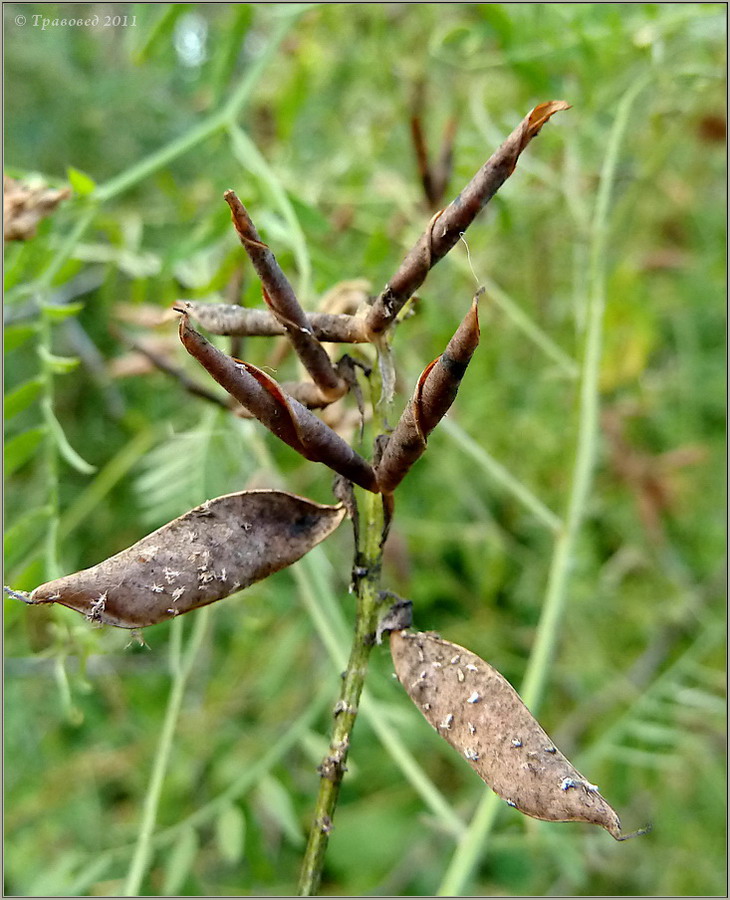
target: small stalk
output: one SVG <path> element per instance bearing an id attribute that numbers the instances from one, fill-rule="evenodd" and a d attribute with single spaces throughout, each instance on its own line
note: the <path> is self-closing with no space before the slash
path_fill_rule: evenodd
<path id="1" fill-rule="evenodd" d="M 629 86 L 619 103 L 604 158 L 593 223 L 590 284 L 581 378 L 576 452 L 566 513 L 554 544 L 545 597 L 543 601 L 535 640 L 520 691 L 525 704 L 535 713 L 539 706 L 555 652 L 565 611 L 570 571 L 589 497 L 592 473 L 596 463 L 599 395 L 598 386 L 606 296 L 606 262 L 610 203 L 620 148 L 634 101 L 649 79 L 643 79 Z M 438 896 L 459 896 L 467 892 L 497 817 L 500 801 L 496 794 L 490 792 L 483 797 L 472 820 L 459 842 L 438 890 Z"/>
<path id="2" fill-rule="evenodd" d="M 182 647 L 182 621 L 176 618 L 171 626 L 170 666 L 172 681 L 166 711 L 148 787 L 145 796 L 142 816 L 135 849 L 126 878 L 122 895 L 126 897 L 139 896 L 141 886 L 148 869 L 153 850 L 153 837 L 164 781 L 171 761 L 175 733 L 182 710 L 186 687 L 203 640 L 209 619 L 211 608 L 207 607 L 199 611 L 186 646 Z"/>
<path id="3" fill-rule="evenodd" d="M 376 638 L 376 631 L 383 609 L 389 602 L 381 599 L 380 586 L 386 516 L 382 495 L 358 489 L 357 526 L 354 531 L 358 536 L 353 573 L 353 580 L 357 597 L 355 631 L 349 659 L 338 700 L 334 710 L 334 725 L 328 754 L 319 767 L 321 781 L 308 843 L 302 865 L 298 890 L 299 896 L 312 896 L 318 891 L 342 780 L 344 776 L 351 738 L 367 673 L 369 657 Z M 370 380 L 376 434 L 383 430 L 386 412 L 381 397 L 382 384 L 375 368 Z"/>

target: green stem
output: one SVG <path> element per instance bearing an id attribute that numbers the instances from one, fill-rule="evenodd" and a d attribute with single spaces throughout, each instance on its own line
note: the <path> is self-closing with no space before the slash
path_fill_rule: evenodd
<path id="1" fill-rule="evenodd" d="M 521 696 L 534 714 L 541 702 L 558 639 L 566 602 L 568 581 L 588 497 L 597 454 L 599 407 L 599 376 L 605 306 L 606 262 L 609 227 L 609 208 L 620 148 L 634 101 L 647 82 L 645 78 L 632 85 L 621 99 L 610 135 L 601 173 L 591 238 L 587 325 L 581 374 L 577 445 L 569 498 L 563 527 L 556 538 L 548 576 L 548 583 L 535 639 L 521 689 Z M 483 797 L 469 826 L 457 847 L 438 892 L 439 897 L 462 895 L 484 853 L 484 847 L 500 807 L 500 801 L 496 794 L 489 792 Z"/>
<path id="2" fill-rule="evenodd" d="M 60 529 L 66 539 L 83 521 L 87 520 L 92 511 L 102 503 L 114 487 L 126 476 L 129 471 L 150 448 L 158 435 L 157 429 L 150 425 L 139 432 L 113 456 L 84 491 L 77 496 L 72 505 L 67 508 L 60 520 Z"/>
<path id="3" fill-rule="evenodd" d="M 583 518 L 585 513 L 598 452 L 598 435 L 600 410 L 599 382 L 606 298 L 607 262 L 611 193 L 614 184 L 619 152 L 634 101 L 647 82 L 643 79 L 631 86 L 620 101 L 603 163 L 596 204 L 590 254 L 587 325 L 580 388 L 577 445 L 565 524 L 556 541 L 550 567 L 547 587 L 535 640 L 522 686 L 522 698 L 534 713 L 540 704 L 559 635 L 567 594 L 567 585 Z"/>
<path id="4" fill-rule="evenodd" d="M 335 714 L 335 720 L 329 753 L 320 767 L 321 782 L 308 844 L 303 861 L 299 886 L 300 896 L 310 896 L 316 893 L 321 879 L 325 855 L 346 763 L 351 737 L 357 715 L 382 603 L 379 596 L 382 555 L 381 545 L 384 520 L 382 499 L 380 495 L 368 494 L 363 498 L 365 510 L 361 518 L 361 540 L 357 555 L 357 565 L 364 574 L 357 579 L 357 607 L 354 639 Z"/>
<path id="5" fill-rule="evenodd" d="M 278 18 L 267 46 L 251 66 L 225 104 L 185 134 L 99 187 L 87 200 L 77 221 L 34 284 L 34 289 L 42 293 L 50 287 L 55 277 L 70 257 L 94 218 L 100 204 L 120 194 L 208 138 L 232 124 L 249 99 L 266 66 L 270 63 L 285 36 L 298 16 L 309 9 L 310 5 L 301 5 L 292 13 L 286 12 Z M 50 515 L 44 550 L 46 576 L 48 580 L 58 577 L 61 573 L 59 558 L 59 497 L 58 448 L 54 436 L 55 418 L 53 414 L 53 374 L 47 363 L 42 361 L 41 375 L 43 382 L 41 405 L 48 431 L 44 446 L 44 458 Z M 39 338 L 39 353 L 43 347 L 50 354 L 52 350 L 52 331 L 50 321 L 42 315 Z"/>
<path id="6" fill-rule="evenodd" d="M 177 823 L 155 833 L 149 841 L 154 850 L 168 846 L 185 830 L 196 829 L 209 824 L 214 817 L 233 802 L 241 798 L 252 788 L 258 784 L 302 737 L 321 713 L 331 694 L 331 687 L 325 684 L 303 712 L 278 739 L 272 742 L 267 752 L 248 767 L 226 788 L 214 798 Z M 135 845 L 121 845 L 95 854 L 92 860 L 78 873 L 69 890 L 69 895 L 74 896 L 85 893 L 116 859 L 128 855 L 135 850 Z"/>
<path id="7" fill-rule="evenodd" d="M 34 287 L 41 292 L 50 287 L 54 279 L 62 267 L 67 261 L 97 212 L 97 204 L 88 201 L 83 208 L 81 214 L 71 230 L 55 252 L 46 268 L 36 281 Z"/>
<path id="8" fill-rule="evenodd" d="M 110 180 L 99 186 L 88 199 L 88 205 L 68 236 L 38 279 L 37 287 L 47 287 L 63 265 L 70 257 L 76 245 L 92 222 L 99 205 L 121 194 L 204 141 L 231 125 L 249 100 L 257 83 L 266 67 L 272 60 L 284 38 L 297 18 L 310 7 L 302 4 L 293 13 L 282 15 L 277 21 L 270 39 L 262 54 L 256 59 L 229 98 L 222 106 L 185 133 Z"/>
<path id="9" fill-rule="evenodd" d="M 361 698 L 360 709 L 363 716 L 392 760 L 419 795 L 438 822 L 439 828 L 456 838 L 463 832 L 464 824 L 443 795 L 434 785 L 402 740 L 397 725 L 390 724 L 382 703 L 364 689 Z M 331 659 L 334 671 L 343 672 L 348 662 L 344 645 L 348 631 L 344 616 L 331 589 L 321 578 L 321 570 L 316 563 L 318 557 L 324 558 L 323 548 L 318 547 L 305 556 L 294 570 L 304 604 Z"/>
<path id="10" fill-rule="evenodd" d="M 504 490 L 513 496 L 544 525 L 553 532 L 559 532 L 562 524 L 560 519 L 521 482 L 517 479 L 500 463 L 472 438 L 452 419 L 445 417 L 441 423 L 441 429 L 452 438 L 462 451 L 466 453 Z"/>
<path id="11" fill-rule="evenodd" d="M 320 767 L 321 782 L 308 842 L 302 865 L 298 890 L 299 896 L 311 896 L 317 892 L 321 880 L 325 857 L 347 759 L 351 737 L 359 708 L 370 656 L 383 606 L 380 590 L 385 514 L 382 496 L 358 490 L 359 537 L 353 574 L 357 595 L 355 633 L 334 716 L 335 720 L 329 752 Z M 383 428 L 387 404 L 382 402 L 382 382 L 374 370 L 370 382 L 375 434 L 379 434 Z M 383 354 L 387 354 L 387 347 L 382 347 Z"/>
<path id="12" fill-rule="evenodd" d="M 153 848 L 153 836 L 162 789 L 171 757 L 173 741 L 188 680 L 206 631 L 210 610 L 207 606 L 196 613 L 191 633 L 183 655 L 182 640 L 182 620 L 176 619 L 171 623 L 170 646 L 170 664 L 172 683 L 166 711 L 153 768 L 145 798 L 141 822 L 134 854 L 131 861 L 124 887 L 123 896 L 130 897 L 139 896 L 141 884 L 148 868 Z"/>
<path id="13" fill-rule="evenodd" d="M 45 434 L 43 448 L 43 462 L 45 470 L 46 504 L 49 510 L 48 527 L 45 533 L 44 546 L 44 559 L 46 580 L 52 580 L 62 575 L 59 559 L 59 525 L 60 515 L 58 450 L 52 429 L 54 394 L 54 386 L 53 373 L 49 362 L 52 348 L 52 330 L 50 322 L 47 317 L 41 315 L 39 325 L 38 352 L 41 368 L 42 389 L 40 403 L 40 408 L 45 424 Z"/>
<path id="14" fill-rule="evenodd" d="M 117 196 L 201 143 L 232 124 L 248 102 L 261 75 L 272 59 L 301 10 L 293 14 L 284 16 L 279 19 L 264 50 L 253 63 L 227 102 L 189 131 L 98 188 L 94 194 L 95 199 L 102 202 Z"/>

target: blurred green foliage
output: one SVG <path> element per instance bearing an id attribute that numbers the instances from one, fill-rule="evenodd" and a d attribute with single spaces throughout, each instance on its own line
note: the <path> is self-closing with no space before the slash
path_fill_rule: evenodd
<path id="1" fill-rule="evenodd" d="M 250 423 L 234 421 L 158 372 L 125 377 L 120 306 L 168 308 L 176 298 L 229 298 L 242 271 L 245 302 L 261 301 L 220 198 L 235 187 L 309 309 L 335 282 L 364 276 L 378 292 L 427 221 L 407 124 L 417 83 L 425 84 L 424 124 L 435 152 L 447 117 L 458 116 L 452 197 L 534 104 L 557 98 L 571 103 L 525 152 L 514 175 L 465 237 L 476 278 L 488 283 L 480 346 L 449 419 L 558 516 L 564 513 L 577 435 L 577 372 L 585 330 L 588 258 L 598 179 L 617 104 L 631 86 L 645 79 L 622 146 L 609 220 L 600 453 L 541 721 L 619 811 L 627 829 L 653 820 L 653 835 L 622 845 L 584 826 L 540 824 L 503 809 L 469 893 L 480 895 L 720 895 L 725 892 L 724 633 L 725 279 L 725 10 L 723 4 L 340 4 L 300 7 L 259 4 L 9 4 L 5 4 L 5 173 L 76 190 L 30 241 L 6 246 L 6 527 L 6 582 L 19 590 L 96 562 L 208 497 L 254 485 L 285 487 L 324 502 L 331 497 L 329 472 L 300 460 Z M 353 618 L 348 583 L 352 540 L 344 527 L 307 561 L 216 607 L 185 700 L 157 824 L 163 833 L 144 884 L 144 894 L 271 895 L 292 893 L 338 680 L 302 599 L 302 579 Z M 92 628 L 73 612 L 6 603 L 6 893 L 18 896 L 118 894 L 129 863 L 169 689 L 167 624 L 146 630 L 148 648 L 127 647 L 128 634 Z M 469 645 L 519 685 L 534 638 L 554 539 L 549 530 L 444 427 L 400 489 L 385 583 L 414 601 L 416 625 Z M 408 782 L 366 718 L 360 718 L 322 889 L 331 894 L 432 894 L 454 852 L 454 841 Z M 394 337 L 402 398 L 451 334 L 476 288 L 464 246 L 459 244 L 423 285 L 418 311 Z M 370 694 L 458 817 L 467 822 L 485 788 L 421 720 L 391 678 L 386 647 L 374 652 Z M 187 825 L 180 826 L 262 761 L 271 758 L 251 785 Z M 558 354 L 544 353 L 511 313 L 512 303 Z M 246 358 L 266 365 L 271 345 L 250 338 Z M 92 16 L 97 26 L 47 26 L 41 20 Z M 231 120 L 213 120 L 252 74 Z M 48 353 L 82 362 L 52 377 Z M 175 348 L 176 363 L 203 382 L 202 374 Z M 154 332 L 175 344 L 173 324 Z M 156 153 L 178 146 L 161 165 Z"/>

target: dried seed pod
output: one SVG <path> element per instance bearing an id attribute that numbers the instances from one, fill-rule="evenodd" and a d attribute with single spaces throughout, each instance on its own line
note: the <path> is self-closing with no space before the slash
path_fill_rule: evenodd
<path id="1" fill-rule="evenodd" d="M 423 126 L 425 99 L 425 84 L 421 81 L 416 86 L 411 106 L 411 136 L 419 172 L 427 204 L 434 211 L 440 208 L 449 178 L 451 174 L 453 161 L 453 148 L 457 124 L 457 119 L 453 116 L 448 119 L 444 129 L 440 154 L 436 163 L 432 164 L 429 158 L 427 141 Z"/>
<path id="2" fill-rule="evenodd" d="M 4 175 L 3 217 L 4 231 L 4 241 L 19 240 L 28 240 L 34 237 L 40 221 L 52 214 L 60 203 L 71 196 L 71 188 L 54 189 L 44 186 L 31 187 Z"/>
<path id="3" fill-rule="evenodd" d="M 397 676 L 415 704 L 439 734 L 463 756 L 486 784 L 511 806 L 532 817 L 549 821 L 579 821 L 602 826 L 618 841 L 632 835 L 622 835 L 619 818 L 598 791 L 597 787 L 586 780 L 559 751 L 528 710 L 515 690 L 496 670 L 470 651 L 431 633 L 411 633 L 401 631 L 390 634 L 391 652 Z"/>
<path id="4" fill-rule="evenodd" d="M 216 348 L 193 328 L 185 311 L 180 308 L 183 313 L 180 323 L 180 338 L 189 353 L 201 363 L 217 382 L 278 437 L 309 460 L 320 462 L 362 487 L 375 493 L 379 492 L 375 473 L 369 463 L 361 457 L 336 433 L 296 400 L 287 396 L 277 382 L 255 366 L 232 358 Z"/>
<path id="5" fill-rule="evenodd" d="M 346 514 L 344 506 L 321 505 L 292 494 L 273 490 L 257 490 L 231 494 L 208 501 L 162 527 L 125 550 L 92 567 L 39 586 L 26 598 L 28 603 L 58 603 L 84 614 L 91 621 L 127 628 L 139 628 L 159 623 L 224 598 L 294 563 L 336 529 Z"/>
<path id="6" fill-rule="evenodd" d="M 376 470 L 379 485 L 384 493 L 392 492 L 426 448 L 428 436 L 451 406 L 455 398 L 462 378 L 479 341 L 479 327 L 477 305 L 480 291 L 475 298 L 469 311 L 447 346 L 443 354 L 430 364 L 421 375 L 414 393 L 389 439 Z"/>
<path id="7" fill-rule="evenodd" d="M 424 281 L 430 269 L 449 252 L 486 204 L 513 172 L 520 154 L 555 112 L 571 108 L 563 101 L 549 101 L 534 108 L 495 152 L 455 199 L 444 209 L 436 213 L 426 229 L 374 303 L 366 319 L 368 330 L 374 339 L 391 325 L 402 307 Z"/>
<path id="8" fill-rule="evenodd" d="M 174 306 L 179 309 L 183 308 L 200 325 L 213 334 L 233 336 L 280 336 L 286 334 L 286 330 L 268 309 L 248 308 L 230 304 L 179 300 Z M 308 316 L 312 332 L 318 340 L 336 343 L 362 343 L 368 340 L 363 319 L 352 315 L 314 312 Z"/>
<path id="9" fill-rule="evenodd" d="M 291 285 L 278 264 L 271 250 L 261 239 L 243 204 L 233 190 L 227 190 L 223 195 L 230 208 L 233 222 L 240 239 L 262 283 L 264 299 L 274 316 L 284 328 L 300 360 L 324 394 L 334 400 L 342 396 L 347 390 L 347 384 L 340 378 L 326 352 L 313 333 L 308 317 L 300 305 Z"/>

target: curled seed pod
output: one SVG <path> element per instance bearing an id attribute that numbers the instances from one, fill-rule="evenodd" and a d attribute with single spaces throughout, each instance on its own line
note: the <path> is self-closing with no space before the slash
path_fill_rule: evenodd
<path id="1" fill-rule="evenodd" d="M 424 281 L 430 269 L 449 252 L 486 204 L 513 172 L 520 154 L 554 113 L 571 108 L 563 101 L 549 101 L 534 108 L 487 161 L 451 204 L 434 216 L 426 229 L 374 303 L 366 318 L 367 326 L 373 339 L 389 327 L 402 307 Z"/>
<path id="2" fill-rule="evenodd" d="M 529 816 L 548 821 L 580 821 L 604 827 L 617 841 L 634 835 L 622 835 L 619 818 L 594 785 L 587 781 L 560 752 L 526 707 L 513 687 L 492 667 L 470 651 L 431 633 L 412 633 L 396 631 L 390 635 L 391 652 L 397 676 L 413 702 L 436 730 L 471 766 L 490 788 L 512 806 Z"/>
<path id="3" fill-rule="evenodd" d="M 162 527 L 125 550 L 92 567 L 39 586 L 26 598 L 29 604 L 58 603 L 82 613 L 91 621 L 127 628 L 139 628 L 159 623 L 224 598 L 294 563 L 336 529 L 346 514 L 344 506 L 321 505 L 292 494 L 273 490 L 257 490 L 231 494 L 208 501 Z"/>
<path id="4" fill-rule="evenodd" d="M 308 409 L 322 409 L 330 405 L 334 401 L 324 396 L 316 384 L 308 382 L 282 382 L 281 387 L 288 398 L 296 400 Z"/>
<path id="5" fill-rule="evenodd" d="M 270 248 L 262 241 L 248 213 L 234 191 L 228 189 L 223 195 L 230 208 L 233 224 L 246 251 L 262 283 L 264 299 L 274 316 L 284 328 L 300 360 L 325 395 L 331 395 L 332 400 L 339 398 L 347 391 L 347 385 L 338 375 L 325 350 L 314 335 L 308 318 Z"/>
<path id="6" fill-rule="evenodd" d="M 477 304 L 481 290 L 475 298 L 469 311 L 442 354 L 426 368 L 420 377 L 413 395 L 389 439 L 376 470 L 379 485 L 384 493 L 392 492 L 426 448 L 428 436 L 451 406 L 455 398 L 462 378 L 479 341 L 479 328 Z"/>
<path id="7" fill-rule="evenodd" d="M 202 364 L 215 380 L 279 438 L 309 460 L 320 462 L 362 487 L 375 493 L 379 491 L 374 471 L 368 462 L 361 457 L 336 433 L 296 400 L 287 396 L 275 380 L 253 365 L 236 360 L 219 350 L 191 327 L 187 314 L 180 308 L 183 313 L 180 323 L 180 338 L 187 351 Z"/>
<path id="8" fill-rule="evenodd" d="M 209 332 L 219 335 L 238 336 L 280 336 L 286 334 L 286 329 L 268 309 L 248 308 L 230 304 L 180 300 L 174 305 L 178 309 L 182 308 L 198 323 Z M 360 343 L 368 341 L 363 319 L 352 315 L 314 312 L 308 316 L 311 329 L 317 340 L 335 343 Z"/>

